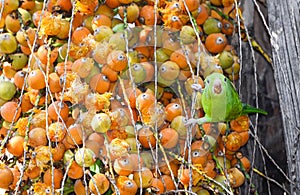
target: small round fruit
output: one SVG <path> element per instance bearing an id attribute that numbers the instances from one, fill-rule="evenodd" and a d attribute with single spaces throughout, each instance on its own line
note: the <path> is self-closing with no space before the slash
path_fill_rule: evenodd
<path id="1" fill-rule="evenodd" d="M 92 192 L 92 193 L 97 194 L 103 194 L 108 190 L 110 186 L 110 182 L 109 181 L 104 174 L 100 173 L 96 173 L 90 180 L 89 183 L 89 187 Z"/>
<path id="2" fill-rule="evenodd" d="M 209 35 L 208 36 L 205 41 L 205 46 L 208 51 L 215 54 L 223 51 L 227 44 L 227 39 L 223 34 L 219 33 L 213 33 Z"/>
<path id="3" fill-rule="evenodd" d="M 143 168 L 139 171 L 135 171 L 133 175 L 133 180 L 136 182 L 137 186 L 142 186 L 142 188 L 146 188 L 151 186 L 153 178 L 153 175 L 150 169 L 145 167 L 141 167 Z M 141 181 L 143 183 L 140 183 L 140 179 Z"/>
<path id="4" fill-rule="evenodd" d="M 97 27 L 94 31 L 94 39 L 98 42 L 105 41 L 109 41 L 110 38 L 113 34 L 113 32 L 111 28 L 107 26 L 101 26 Z"/>
<path id="5" fill-rule="evenodd" d="M 32 70 L 29 74 L 27 80 L 29 87 L 31 87 L 33 89 L 39 90 L 45 88 L 46 86 L 45 78 L 41 70 L 37 69 L 36 70 Z"/>
<path id="6" fill-rule="evenodd" d="M 8 151 L 9 152 L 13 155 L 17 157 L 19 157 L 23 155 L 24 149 L 24 137 L 17 135 L 9 139 L 8 144 L 7 142 L 7 147 L 6 147 Z"/>
<path id="7" fill-rule="evenodd" d="M 11 54 L 9 53 L 14 53 L 16 51 L 18 44 L 16 39 L 15 36 L 14 36 L 10 33 L 4 33 L 0 34 L 0 53 Z"/>
<path id="8" fill-rule="evenodd" d="M 87 148 L 81 148 L 77 150 L 75 154 L 75 160 L 77 164 L 81 166 L 88 167 L 92 166 L 95 162 L 95 154 L 91 149 Z"/>
<path id="9" fill-rule="evenodd" d="M 196 42 L 196 34 L 194 30 L 191 26 L 186 25 L 182 27 L 180 33 L 180 40 L 181 40 L 183 44 L 189 44 L 194 42 L 195 40 Z"/>
<path id="10" fill-rule="evenodd" d="M 127 155 L 130 149 L 130 145 L 124 140 L 118 138 L 114 138 L 111 142 L 109 146 L 110 157 L 112 158 L 112 159 L 121 157 Z"/>
<path id="11" fill-rule="evenodd" d="M 232 188 L 237 188 L 244 184 L 245 180 L 245 176 L 244 175 L 238 168 L 234 167 L 228 170 L 228 175 L 230 183 L 230 186 L 234 187 Z"/>
<path id="12" fill-rule="evenodd" d="M 203 29 L 204 33 L 208 35 L 214 33 L 220 33 L 222 29 L 222 23 L 218 20 L 214 18 L 209 18 L 204 22 L 203 27 Z"/>
<path id="13" fill-rule="evenodd" d="M 77 179 L 74 184 L 74 191 L 76 195 L 81 195 L 86 194 L 88 195 L 89 193 L 90 192 L 86 192 L 85 187 L 80 179 Z"/>
<path id="14" fill-rule="evenodd" d="M 132 173 L 135 166 L 134 163 L 136 163 L 131 160 L 133 159 L 129 157 L 131 156 L 125 156 L 115 159 L 113 166 L 115 172 L 120 176 L 127 176 L 131 174 Z"/>
<path id="15" fill-rule="evenodd" d="M 102 94 L 108 91 L 110 87 L 110 82 L 107 77 L 107 76 L 101 73 L 95 75 L 91 78 L 90 83 L 91 90 L 92 88 L 93 90 L 98 92 L 98 93 Z"/>
<path id="16" fill-rule="evenodd" d="M 82 177 L 84 173 L 83 170 L 82 166 L 79 165 L 75 162 L 77 161 L 72 161 L 72 163 L 69 168 L 68 173 L 67 173 L 70 178 L 73 179 L 78 179 Z"/>
<path id="17" fill-rule="evenodd" d="M 166 120 L 170 122 L 176 117 L 180 115 L 182 115 L 182 108 L 180 104 L 174 103 L 170 103 L 166 106 L 165 110 L 166 116 Z"/>
<path id="18" fill-rule="evenodd" d="M 144 127 L 140 129 L 138 133 L 138 139 L 141 144 L 143 147 L 148 149 L 150 148 L 154 148 L 156 144 L 156 139 L 153 132 L 150 127 Z"/>
<path id="19" fill-rule="evenodd" d="M 159 136 L 162 146 L 167 149 L 174 148 L 177 144 L 179 139 L 179 135 L 178 135 L 177 131 L 171 128 L 166 128 L 164 129 L 159 132 Z"/>
<path id="20" fill-rule="evenodd" d="M 40 128 L 39 127 L 35 128 L 31 130 L 30 131 L 28 135 L 28 144 L 33 147 L 44 146 L 46 146 L 48 142 L 47 138 L 46 131 L 44 128 Z"/>
<path id="21" fill-rule="evenodd" d="M 11 102 L 7 102 L 2 105 L 1 110 L 1 116 L 5 121 L 10 122 L 17 121 L 18 119 L 21 115 L 21 106 L 20 108 L 16 102 L 9 101 Z"/>
<path id="22" fill-rule="evenodd" d="M 53 172 L 52 173 L 52 168 L 49 168 L 44 174 L 43 179 L 45 184 L 48 184 L 46 185 L 51 186 L 53 183 L 55 189 L 59 189 L 61 186 L 61 182 L 63 179 L 63 173 L 61 169 L 54 168 Z M 54 177 L 53 176 L 54 181 L 52 181 L 52 174 Z"/>
<path id="23" fill-rule="evenodd" d="M 14 96 L 16 92 L 16 88 L 14 84 L 9 81 L 1 81 L 0 84 L 0 98 L 4 100 L 11 100 Z"/>
<path id="24" fill-rule="evenodd" d="M 179 66 L 174 62 L 170 61 L 166 61 L 168 62 L 164 62 L 159 68 L 159 75 L 164 79 L 168 81 L 172 81 L 176 79 L 179 76 L 180 70 Z"/>
<path id="25" fill-rule="evenodd" d="M 93 118 L 91 122 L 91 126 L 93 130 L 99 133 L 105 133 L 110 129 L 111 125 L 111 120 L 110 118 L 107 114 L 103 113 L 98 113 L 100 114 L 96 114 Z"/>
<path id="26" fill-rule="evenodd" d="M 14 53 L 16 54 L 11 54 L 10 57 L 12 60 L 11 65 L 12 63 L 12 68 L 16 70 L 20 70 L 21 69 L 26 65 L 27 65 L 28 60 L 28 56 L 23 53 Z"/>
<path id="27" fill-rule="evenodd" d="M 68 119 L 69 111 L 68 105 L 66 103 L 58 101 L 54 101 L 56 102 L 53 102 L 49 105 L 48 110 L 49 117 L 54 121 L 62 120 L 59 118 L 61 117 L 65 122 Z"/>
<path id="28" fill-rule="evenodd" d="M 226 50 L 222 51 L 222 54 L 221 52 L 218 58 L 219 60 L 219 65 L 224 69 L 226 69 L 232 67 L 233 63 L 234 63 L 234 59 L 232 54 L 230 53 L 232 52 L 226 51 L 224 51 Z"/>
<path id="29" fill-rule="evenodd" d="M 136 194 L 138 187 L 135 181 L 125 176 L 119 176 L 117 179 L 116 184 L 119 190 L 121 195 L 129 195 Z"/>
<path id="30" fill-rule="evenodd" d="M 13 173 L 9 167 L 8 167 L 3 163 L 1 163 L 0 166 L 0 180 L 1 180 L 0 184 L 0 188 L 8 189 L 11 184 L 12 184 L 14 180 L 14 176 Z"/>

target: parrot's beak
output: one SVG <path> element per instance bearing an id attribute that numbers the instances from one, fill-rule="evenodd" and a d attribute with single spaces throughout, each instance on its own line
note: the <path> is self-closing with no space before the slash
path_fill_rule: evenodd
<path id="1" fill-rule="evenodd" d="M 220 94 L 222 91 L 222 84 L 220 79 L 216 79 L 215 81 L 214 79 L 213 88 L 213 92 L 216 94 Z"/>

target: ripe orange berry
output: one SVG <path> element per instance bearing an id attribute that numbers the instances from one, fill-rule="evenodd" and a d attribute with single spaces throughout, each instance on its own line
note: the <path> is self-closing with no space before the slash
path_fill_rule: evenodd
<path id="1" fill-rule="evenodd" d="M 48 185 L 49 186 L 51 186 L 53 183 L 55 189 L 59 189 L 61 186 L 61 182 L 63 178 L 63 173 L 61 169 L 54 168 L 54 169 L 52 173 L 52 168 L 50 168 L 45 171 L 47 172 L 45 172 L 43 177 L 44 183 Z M 52 181 L 52 175 L 54 175 L 54 181 Z"/>
<path id="2" fill-rule="evenodd" d="M 177 144 L 179 139 L 179 135 L 178 135 L 177 131 L 171 128 L 166 128 L 164 129 L 159 132 L 159 136 L 161 143 L 164 148 L 169 149 L 175 147 Z"/>
<path id="3" fill-rule="evenodd" d="M 33 147 L 42 146 L 46 146 L 48 142 L 46 134 L 46 130 L 43 128 L 42 128 L 36 127 L 38 128 L 34 128 L 31 130 L 30 131 L 28 135 L 28 144 Z"/>
<path id="4" fill-rule="evenodd" d="M 23 155 L 24 149 L 24 137 L 17 135 L 16 135 L 9 139 L 9 140 L 6 147 L 8 152 L 9 152 L 13 155 L 17 157 L 19 157 Z"/>
<path id="5" fill-rule="evenodd" d="M 104 174 L 100 173 L 96 173 L 98 174 L 93 175 L 89 182 L 89 187 L 92 193 L 97 194 L 103 194 L 109 189 L 110 183 L 109 181 Z"/>
<path id="6" fill-rule="evenodd" d="M 120 71 L 124 70 L 127 66 L 128 61 L 127 60 L 126 54 L 123 51 L 119 50 L 114 50 L 108 55 L 107 60 L 107 64 L 112 70 L 116 71 Z"/>
<path id="7" fill-rule="evenodd" d="M 21 109 L 16 102 L 8 101 L 10 102 L 7 102 L 1 106 L 1 116 L 5 121 L 10 122 L 16 122 L 20 116 L 21 114 Z"/>
<path id="8" fill-rule="evenodd" d="M 154 148 L 156 144 L 156 139 L 153 132 L 150 127 L 144 127 L 140 129 L 138 133 L 138 139 L 141 144 L 144 148 L 152 148 L 150 147 Z"/>
<path id="9" fill-rule="evenodd" d="M 39 90 L 45 88 L 46 86 L 45 78 L 41 70 L 37 69 L 36 70 L 32 70 L 29 74 L 27 80 L 29 87 L 31 87 L 33 89 Z"/>
<path id="10" fill-rule="evenodd" d="M 69 168 L 68 173 L 67 173 L 70 178 L 73 179 L 78 179 L 82 177 L 84 173 L 83 170 L 83 168 L 79 165 L 75 162 L 77 161 L 72 161 L 72 163 Z"/>
<path id="11" fill-rule="evenodd" d="M 205 41 L 205 46 L 208 51 L 215 54 L 223 51 L 227 44 L 227 39 L 223 34 L 219 33 L 213 33 L 208 35 Z"/>
<path id="12" fill-rule="evenodd" d="M 116 184 L 121 195 L 129 195 L 136 194 L 138 187 L 135 181 L 125 176 L 119 176 L 117 179 Z"/>
<path id="13" fill-rule="evenodd" d="M 1 180 L 0 184 L 0 188 L 8 189 L 11 184 L 13 183 L 14 177 L 13 172 L 9 169 L 11 168 L 7 167 L 4 163 L 1 163 L 0 166 L 0 180 Z"/>
<path id="14" fill-rule="evenodd" d="M 101 94 L 105 93 L 106 92 L 110 89 L 110 82 L 107 77 L 107 76 L 101 73 L 94 75 L 91 79 L 89 84 L 91 88 L 95 91 L 96 91 Z"/>
<path id="15" fill-rule="evenodd" d="M 180 104 L 174 103 L 170 103 L 166 106 L 165 110 L 166 116 L 166 120 L 170 122 L 176 117 L 180 115 L 182 115 L 182 108 Z"/>
<path id="16" fill-rule="evenodd" d="M 69 111 L 68 105 L 66 103 L 58 101 L 54 101 L 56 102 L 53 102 L 49 105 L 48 110 L 49 117 L 54 121 L 58 121 L 62 119 L 58 118 L 61 117 L 65 122 L 68 119 Z"/>

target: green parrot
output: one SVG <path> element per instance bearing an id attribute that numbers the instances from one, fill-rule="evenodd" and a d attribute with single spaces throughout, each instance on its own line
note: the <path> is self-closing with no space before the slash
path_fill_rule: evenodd
<path id="1" fill-rule="evenodd" d="M 203 108 L 205 113 L 204 117 L 196 119 L 190 119 L 187 121 L 187 125 L 194 124 L 196 123 L 201 124 L 207 122 L 227 122 L 231 120 L 235 119 L 240 116 L 252 113 L 259 113 L 267 116 L 267 112 L 261 109 L 242 103 L 237 92 L 236 91 L 231 81 L 222 74 L 220 73 L 214 73 L 208 76 L 207 76 L 204 82 L 205 83 L 205 87 L 202 94 L 202 100 L 201 98 Z"/>

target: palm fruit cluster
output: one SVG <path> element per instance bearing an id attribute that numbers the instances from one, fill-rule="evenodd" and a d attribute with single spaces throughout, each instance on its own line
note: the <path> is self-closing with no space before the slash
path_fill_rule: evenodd
<path id="1" fill-rule="evenodd" d="M 203 80 L 213 72 L 219 72 L 234 80 L 238 79 L 239 67 L 239 59 L 229 42 L 237 30 L 235 17 L 242 12 L 234 0 L 174 0 L 170 1 L 136 0 L 50 0 L 45 2 L 36 0 L 2 0 L 0 4 L 0 49 L 1 67 L 0 90 L 1 119 L 0 140 L 0 187 L 5 193 L 32 194 L 122 194 L 148 194 L 177 193 L 189 190 L 197 194 L 204 194 L 238 192 L 239 187 L 243 185 L 250 169 L 250 160 L 240 152 L 240 148 L 246 144 L 249 138 L 249 117 L 242 116 L 228 123 L 207 123 L 193 128 L 185 126 L 186 120 L 191 117 L 200 117 L 204 115 L 201 103 L 201 90 L 195 90 L 195 86 L 204 87 Z"/>

